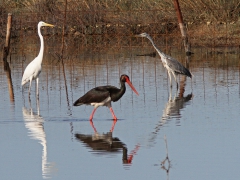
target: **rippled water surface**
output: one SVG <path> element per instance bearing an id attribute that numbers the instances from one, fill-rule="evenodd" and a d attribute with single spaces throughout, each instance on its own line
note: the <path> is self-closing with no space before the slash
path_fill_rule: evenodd
<path id="1" fill-rule="evenodd" d="M 240 135 L 240 117 L 239 53 L 229 53 L 229 48 L 222 53 L 212 53 L 207 49 L 195 49 L 188 65 L 194 76 L 192 80 L 190 78 L 180 77 L 180 88 L 177 93 L 175 83 L 171 91 L 166 69 L 164 69 L 158 56 L 154 57 L 137 55 L 153 52 L 153 48 L 143 48 L 128 48 L 115 51 L 109 50 L 98 52 L 88 50 L 71 53 L 71 49 L 65 53 L 63 65 L 58 59 L 56 53 L 48 53 L 60 50 L 46 48 L 39 85 L 40 96 L 37 102 L 35 94 L 35 82 L 33 82 L 31 102 L 28 97 L 28 85 L 22 89 L 21 82 L 22 73 L 29 62 L 36 56 L 37 52 L 19 52 L 11 54 L 10 68 L 11 72 L 4 70 L 2 60 L 0 71 L 1 96 L 0 111 L 0 145 L 1 149 L 0 158 L 1 162 L 0 167 L 1 179 L 93 179 L 137 179 L 141 180 L 152 179 L 209 179 L 213 180 L 226 179 L 236 179 L 240 177 L 239 165 L 240 157 L 240 147 L 239 143 Z M 120 101 L 113 103 L 113 109 L 118 119 L 117 123 L 113 121 L 110 111 L 105 107 L 100 107 L 96 110 L 92 125 L 88 119 L 94 107 L 90 106 L 72 107 L 73 102 L 93 87 L 110 84 L 119 87 L 119 78 L 121 74 L 127 74 L 140 95 L 138 96 L 127 86 L 126 92 Z M 173 50 L 168 53 L 175 57 L 185 65 L 185 58 L 182 50 Z"/>

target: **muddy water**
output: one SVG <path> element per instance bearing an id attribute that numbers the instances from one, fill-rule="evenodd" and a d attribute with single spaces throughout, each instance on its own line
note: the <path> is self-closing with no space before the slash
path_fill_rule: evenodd
<path id="1" fill-rule="evenodd" d="M 158 57 L 138 56 L 144 54 L 153 52 L 152 47 L 146 48 L 141 47 L 95 52 L 90 50 L 72 51 L 68 49 L 64 55 L 64 64 L 59 61 L 57 53 L 60 50 L 56 47 L 50 48 L 46 46 L 39 88 L 40 96 L 37 102 L 35 94 L 35 81 L 33 85 L 30 101 L 27 94 L 28 86 L 21 87 L 21 77 L 26 66 L 36 55 L 38 51 L 17 51 L 12 54 L 9 66 L 11 71 L 4 70 L 2 61 L 0 71 L 1 96 L 0 111 L 0 136 L 1 158 L 0 173 L 3 179 L 63 179 L 197 179 L 237 179 L 240 175 L 238 168 L 238 163 L 240 159 L 239 130 L 240 124 L 239 117 L 240 113 L 239 54 L 228 53 L 232 50 L 226 49 L 217 54 L 208 49 L 195 49 L 188 65 L 194 76 L 193 79 L 180 77 L 180 89 L 176 92 L 176 84 L 171 91 L 167 74 Z M 88 119 L 94 107 L 88 106 L 72 107 L 73 102 L 93 87 L 110 84 L 118 87 L 120 74 L 128 74 L 138 93 L 138 97 L 128 86 L 126 92 L 120 101 L 112 104 L 115 113 L 118 118 L 117 122 L 112 121 L 110 111 L 105 107 L 98 108 L 91 124 Z M 169 53 L 186 65 L 183 50 L 173 49 Z"/>

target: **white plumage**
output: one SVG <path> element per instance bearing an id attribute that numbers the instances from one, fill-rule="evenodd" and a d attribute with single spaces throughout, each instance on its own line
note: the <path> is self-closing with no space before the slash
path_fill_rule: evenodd
<path id="1" fill-rule="evenodd" d="M 24 72 L 22 79 L 22 86 L 23 86 L 28 82 L 30 82 L 29 87 L 29 95 L 30 97 L 31 86 L 32 80 L 36 80 L 37 86 L 37 96 L 39 95 L 38 91 L 38 87 L 39 75 L 41 72 L 41 66 L 43 57 L 44 47 L 44 43 L 43 36 L 41 34 L 41 27 L 43 26 L 47 26 L 54 27 L 54 25 L 49 24 L 42 21 L 41 20 L 38 24 L 38 33 L 40 40 L 41 45 L 40 46 L 40 50 L 38 55 L 33 61 L 29 63 Z"/>

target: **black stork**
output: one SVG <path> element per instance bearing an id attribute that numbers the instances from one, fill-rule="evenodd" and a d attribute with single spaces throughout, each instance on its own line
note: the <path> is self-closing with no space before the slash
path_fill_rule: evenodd
<path id="1" fill-rule="evenodd" d="M 117 120 L 117 117 L 115 115 L 111 105 L 111 101 L 115 102 L 119 100 L 124 94 L 126 90 L 125 82 L 129 83 L 128 84 L 137 95 L 139 95 L 138 93 L 132 84 L 128 76 L 124 74 L 120 76 L 120 82 L 121 86 L 120 89 L 116 87 L 108 85 L 106 86 L 102 86 L 96 87 L 87 92 L 87 93 L 74 102 L 73 106 L 79 106 L 84 104 L 86 105 L 90 105 L 94 106 L 94 110 L 92 112 L 90 116 L 90 121 L 92 121 L 94 114 L 96 110 L 99 106 L 107 106 L 110 110 L 112 114 L 114 120 Z"/>

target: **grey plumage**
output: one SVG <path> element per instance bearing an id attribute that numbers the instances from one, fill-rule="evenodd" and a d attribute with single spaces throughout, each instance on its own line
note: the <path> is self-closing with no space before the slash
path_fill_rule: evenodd
<path id="1" fill-rule="evenodd" d="M 142 33 L 138 35 L 135 36 L 138 37 L 145 37 L 149 39 L 153 46 L 160 56 L 161 58 L 161 60 L 165 68 L 167 69 L 170 80 L 171 88 L 172 86 L 171 77 L 171 73 L 172 73 L 177 84 L 177 88 L 178 88 L 177 75 L 180 74 L 185 75 L 191 78 L 192 78 L 192 75 L 189 70 L 185 67 L 178 61 L 174 58 L 168 55 L 167 55 L 158 49 L 154 43 L 151 37 L 146 33 Z"/>

